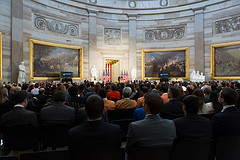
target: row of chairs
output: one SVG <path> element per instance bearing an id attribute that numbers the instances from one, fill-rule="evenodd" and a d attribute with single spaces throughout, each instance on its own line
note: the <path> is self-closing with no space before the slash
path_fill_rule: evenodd
<path id="1" fill-rule="evenodd" d="M 197 142 L 180 142 L 173 146 L 160 146 L 144 148 L 133 148 L 128 154 L 128 160 L 188 160 L 209 160 L 211 152 L 212 141 L 201 141 Z M 39 152 L 25 153 L 20 155 L 19 159 L 22 160 L 94 160 L 98 159 L 103 160 L 125 160 L 125 148 L 120 148 L 106 151 L 94 152 L 85 153 L 81 152 L 72 153 L 67 150 L 45 151 Z M 240 154 L 239 150 L 240 146 L 240 137 L 224 137 L 219 139 L 216 149 L 216 160 L 240 160 Z M 0 160 L 18 160 L 18 157 L 14 156 L 4 156 L 0 158 Z"/>
<path id="2" fill-rule="evenodd" d="M 54 150 L 59 147 L 63 147 L 68 145 L 68 139 L 67 137 L 69 129 L 73 127 L 72 125 L 62 124 L 60 125 L 51 125 L 39 127 L 27 126 L 19 126 L 4 128 L 1 129 L 2 136 L 3 142 L 3 154 L 6 155 L 12 150 L 21 151 L 31 149 L 35 151 L 46 149 L 47 147 L 51 147 Z"/>

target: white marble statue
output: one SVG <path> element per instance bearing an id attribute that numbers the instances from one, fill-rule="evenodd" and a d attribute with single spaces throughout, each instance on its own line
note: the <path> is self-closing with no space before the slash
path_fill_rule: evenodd
<path id="1" fill-rule="evenodd" d="M 95 66 L 96 65 L 93 65 L 90 72 L 91 72 L 91 81 L 97 80 L 98 74 L 98 72 Z"/>
<path id="2" fill-rule="evenodd" d="M 19 83 L 25 82 L 26 74 L 25 65 L 24 67 L 24 62 L 23 60 L 19 66 L 19 69 L 18 82 Z"/>
<path id="3" fill-rule="evenodd" d="M 133 82 L 136 78 L 136 66 L 133 66 L 131 70 L 131 78 Z"/>
<path id="4" fill-rule="evenodd" d="M 195 82 L 201 82 L 205 81 L 205 77 L 201 71 L 201 75 L 200 75 L 198 70 L 197 73 L 194 69 L 190 76 L 190 81 Z"/>

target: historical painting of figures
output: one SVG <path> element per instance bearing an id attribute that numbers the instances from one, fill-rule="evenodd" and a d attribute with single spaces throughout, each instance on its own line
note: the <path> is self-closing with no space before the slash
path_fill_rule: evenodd
<path id="1" fill-rule="evenodd" d="M 2 34 L 0 31 L 0 80 L 2 80 Z"/>
<path id="2" fill-rule="evenodd" d="M 77 46 L 73 46 L 58 44 L 46 42 L 34 40 L 30 40 L 30 80 L 48 80 L 59 79 L 61 72 L 73 72 L 73 77 L 74 80 L 78 80 L 82 79 L 82 47 Z"/>
<path id="3" fill-rule="evenodd" d="M 145 79 L 145 78 L 152 79 L 158 79 L 159 72 L 166 72 L 170 73 L 170 77 L 176 77 L 186 79 L 190 78 L 189 77 L 189 71 L 188 73 L 189 67 L 189 60 L 188 55 L 189 49 L 187 48 L 176 48 L 174 49 L 167 49 L 147 50 L 142 50 L 142 70 L 143 70 L 142 74 L 142 78 Z"/>
<path id="4" fill-rule="evenodd" d="M 240 41 L 236 42 L 232 42 L 228 43 L 218 44 L 211 45 L 211 78 L 214 79 L 240 79 Z"/>

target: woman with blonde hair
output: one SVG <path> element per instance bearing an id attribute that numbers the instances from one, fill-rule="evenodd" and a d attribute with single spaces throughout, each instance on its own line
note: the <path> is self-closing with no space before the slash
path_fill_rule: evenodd
<path id="1" fill-rule="evenodd" d="M 8 97 L 8 91 L 5 87 L 1 87 L 0 90 L 0 117 L 4 114 L 8 112 L 13 109 L 14 103 L 6 97 Z"/>

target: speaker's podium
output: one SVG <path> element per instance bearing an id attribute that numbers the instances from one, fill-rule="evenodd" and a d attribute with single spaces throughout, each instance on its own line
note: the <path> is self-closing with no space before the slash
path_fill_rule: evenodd
<path id="1" fill-rule="evenodd" d="M 170 77 L 170 73 L 168 72 L 159 72 L 160 83 L 161 82 L 168 82 Z"/>
<path id="2" fill-rule="evenodd" d="M 69 82 L 69 80 L 72 84 L 73 72 L 61 72 L 61 82 Z"/>

